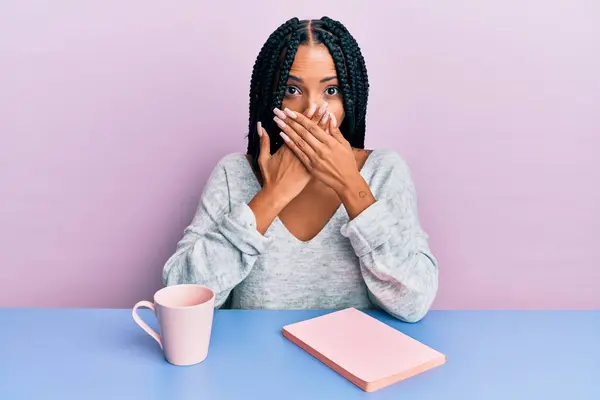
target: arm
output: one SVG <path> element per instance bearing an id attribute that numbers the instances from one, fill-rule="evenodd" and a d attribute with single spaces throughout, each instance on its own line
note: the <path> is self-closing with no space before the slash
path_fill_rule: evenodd
<path id="1" fill-rule="evenodd" d="M 415 190 L 408 167 L 398 155 L 393 155 L 393 164 L 389 170 L 385 172 L 380 199 L 376 200 L 371 193 L 366 182 L 357 180 L 349 186 L 342 198 L 351 220 L 341 228 L 341 233 L 350 239 L 351 244 L 360 261 L 362 275 L 368 288 L 371 301 L 395 317 L 406 322 L 417 322 L 425 316 L 434 301 L 438 287 L 438 264 L 428 247 L 427 236 L 420 226 L 417 210 L 417 202 Z"/>
<path id="2" fill-rule="evenodd" d="M 169 259 L 163 269 L 163 281 L 165 285 L 196 283 L 211 287 L 216 292 L 215 307 L 221 307 L 228 297 L 232 289 L 245 279 L 251 270 L 258 256 L 266 250 L 270 240 L 262 235 L 277 214 L 272 205 L 271 196 L 267 193 L 259 192 L 251 202 L 257 215 L 247 203 L 231 202 L 226 172 L 223 166 L 220 162 L 212 172 L 206 184 L 195 215 L 190 225 L 185 229 L 183 238 L 179 241 L 175 252 Z"/>

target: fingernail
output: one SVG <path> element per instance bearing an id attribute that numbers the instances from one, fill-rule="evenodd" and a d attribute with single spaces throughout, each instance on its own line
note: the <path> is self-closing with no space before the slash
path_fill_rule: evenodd
<path id="1" fill-rule="evenodd" d="M 257 124 L 257 132 L 260 138 L 261 136 L 262 138 L 263 133 L 262 132 L 262 125 L 260 121 Z"/>
<path id="2" fill-rule="evenodd" d="M 326 124 L 328 122 L 330 113 L 326 113 L 322 119 L 322 124 Z"/>
<path id="3" fill-rule="evenodd" d="M 286 118 L 286 114 L 284 112 L 277 108 L 274 108 L 273 112 L 280 118 L 283 120 Z"/>
<path id="4" fill-rule="evenodd" d="M 290 140 L 290 139 L 284 132 L 280 132 L 280 136 L 284 139 L 285 142 L 289 142 Z"/>
<path id="5" fill-rule="evenodd" d="M 280 117 L 275 116 L 273 119 L 277 124 L 279 126 L 282 128 L 285 128 L 287 125 L 284 121 L 279 118 Z"/>
<path id="6" fill-rule="evenodd" d="M 318 115 L 322 115 L 325 111 L 328 105 L 328 103 L 324 102 L 326 103 L 323 103 L 319 109 L 318 114 Z"/>
<path id="7" fill-rule="evenodd" d="M 337 127 L 337 121 L 335 115 L 333 113 L 329 113 L 330 115 L 331 121 L 333 125 L 333 127 Z"/>
<path id="8" fill-rule="evenodd" d="M 297 116 L 294 112 L 287 108 L 284 109 L 284 110 L 288 117 L 293 118 L 293 119 L 297 118 Z"/>
<path id="9" fill-rule="evenodd" d="M 310 107 L 309 108 L 307 117 L 310 118 L 312 118 L 316 111 L 317 107 L 318 106 L 314 103 L 311 103 Z"/>

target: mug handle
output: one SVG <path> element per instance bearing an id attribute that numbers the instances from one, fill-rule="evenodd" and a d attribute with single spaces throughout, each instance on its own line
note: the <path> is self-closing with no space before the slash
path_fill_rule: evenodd
<path id="1" fill-rule="evenodd" d="M 145 331 L 153 338 L 154 338 L 162 349 L 163 348 L 162 343 L 161 336 L 157 333 L 144 322 L 139 316 L 137 312 L 138 308 L 143 307 L 149 308 L 156 314 L 155 308 L 153 303 L 143 300 L 145 301 L 140 301 L 133 307 L 132 314 L 134 321 Z"/>

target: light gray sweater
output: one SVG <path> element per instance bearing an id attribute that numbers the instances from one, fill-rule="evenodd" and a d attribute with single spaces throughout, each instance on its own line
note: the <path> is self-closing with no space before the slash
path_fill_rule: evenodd
<path id="1" fill-rule="evenodd" d="M 342 203 L 321 232 L 311 240 L 305 242 L 294 237 L 277 216 L 263 236 L 257 231 L 255 217 L 248 204 L 261 188 L 244 154 L 230 154 L 222 158 L 212 172 L 205 186 L 196 214 L 177 245 L 177 249 L 164 266 L 163 276 L 164 284 L 201 283 L 216 291 L 216 307 L 279 309 L 339 309 L 348 307 L 365 308 L 379 307 L 398 319 L 409 322 L 417 322 L 426 315 L 436 295 L 438 287 L 438 265 L 428 246 L 427 237 L 419 223 L 416 192 L 408 166 L 397 152 L 386 149 L 376 149 L 369 156 L 360 172 L 368 184 L 377 201 L 351 221 Z"/>

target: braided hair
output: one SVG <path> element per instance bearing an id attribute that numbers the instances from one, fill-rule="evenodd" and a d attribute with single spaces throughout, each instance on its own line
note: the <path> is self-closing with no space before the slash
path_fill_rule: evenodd
<path id="1" fill-rule="evenodd" d="M 352 147 L 363 149 L 365 132 L 367 99 L 369 86 L 366 65 L 360 49 L 356 41 L 343 24 L 328 17 L 324 17 L 318 20 L 301 20 L 293 18 L 280 25 L 269 37 L 258 54 L 252 73 L 250 88 L 249 127 L 247 154 L 251 156 L 253 167 L 259 172 L 258 159 L 260 148 L 260 141 L 257 131 L 257 122 L 260 121 L 269 135 L 272 155 L 282 146 L 283 141 L 279 135 L 279 130 L 272 118 L 272 111 L 275 107 L 280 108 L 283 100 L 290 70 L 299 46 L 303 44 L 324 44 L 333 58 L 343 100 L 345 116 L 340 127 L 340 131 Z"/>

